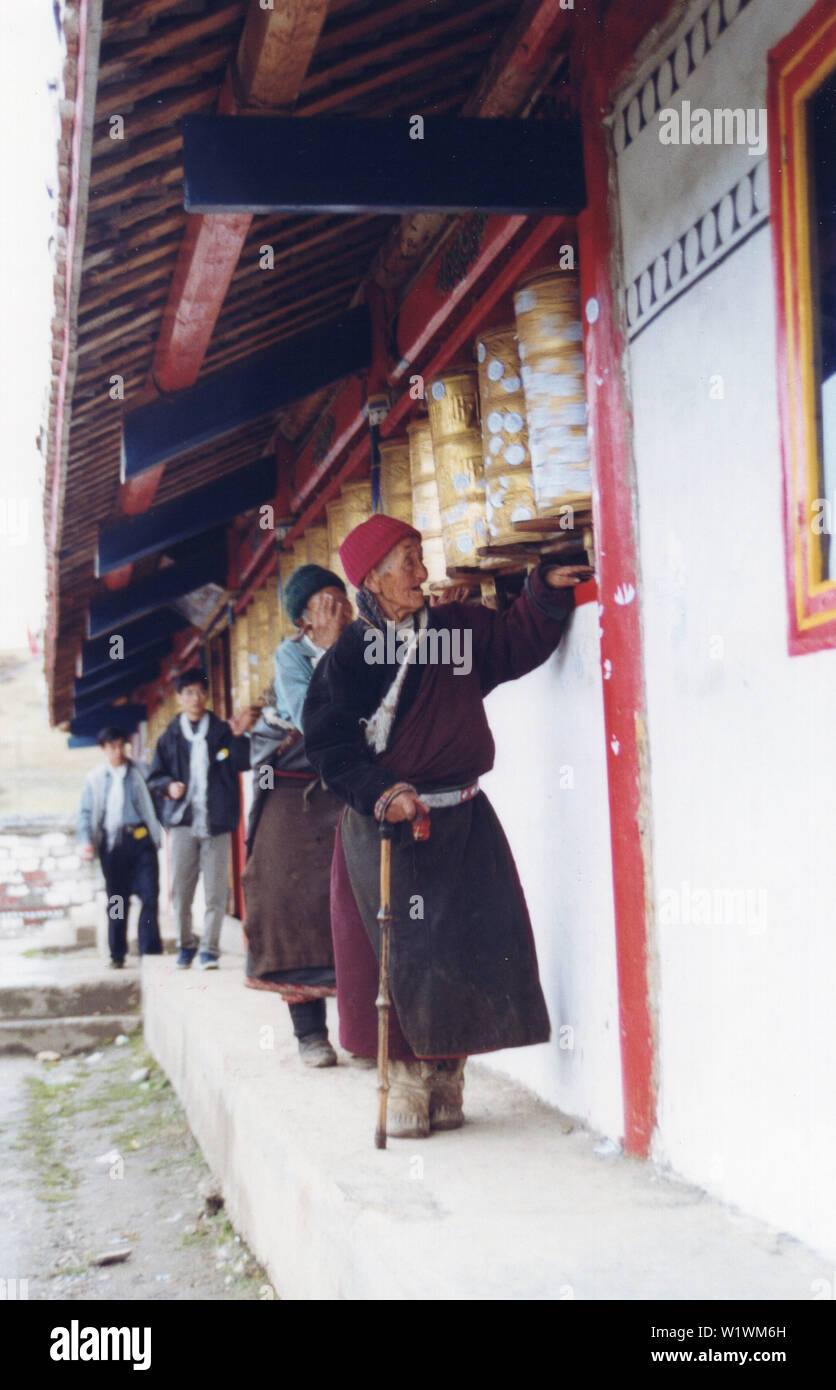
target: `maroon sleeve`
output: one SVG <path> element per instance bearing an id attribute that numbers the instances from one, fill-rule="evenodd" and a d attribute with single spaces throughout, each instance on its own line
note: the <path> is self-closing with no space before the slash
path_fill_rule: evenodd
<path id="1" fill-rule="evenodd" d="M 480 676 L 482 694 L 486 695 L 499 684 L 520 677 L 543 663 L 559 644 L 574 608 L 574 591 L 572 587 L 552 589 L 547 584 L 539 567 L 529 574 L 519 597 L 502 613 L 486 608 L 465 609 L 473 631 L 473 663 Z"/>

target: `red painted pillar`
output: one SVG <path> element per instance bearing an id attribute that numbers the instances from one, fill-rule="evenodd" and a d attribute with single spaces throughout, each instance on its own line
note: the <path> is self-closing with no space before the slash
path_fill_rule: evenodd
<path id="1" fill-rule="evenodd" d="M 656 1120 L 656 1036 L 650 976 L 653 918 L 646 710 L 640 607 L 640 587 L 631 412 L 621 368 L 625 347 L 620 306 L 613 289 L 613 263 L 620 250 L 616 239 L 608 139 L 601 117 L 609 101 L 608 75 L 593 65 L 585 73 L 583 115 L 587 208 L 578 221 L 582 304 L 594 491 L 593 504 L 597 576 L 601 608 L 601 651 L 610 817 L 626 1149 L 635 1155 L 647 1156 Z M 596 47 L 591 29 L 587 34 L 587 63 L 596 64 Z"/>

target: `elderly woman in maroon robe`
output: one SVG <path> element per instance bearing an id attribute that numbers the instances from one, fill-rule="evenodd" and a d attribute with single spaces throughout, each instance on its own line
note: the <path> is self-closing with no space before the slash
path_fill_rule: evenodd
<path id="1" fill-rule="evenodd" d="M 504 613 L 455 602 L 426 607 L 420 533 L 399 520 L 378 514 L 350 532 L 339 552 L 346 574 L 358 590 L 358 618 L 347 627 L 314 672 L 302 715 L 307 756 L 329 787 L 347 803 L 336 838 L 331 878 L 332 914 L 341 1044 L 355 1055 L 374 1057 L 377 1037 L 379 821 L 396 823 L 392 849 L 392 904 L 389 1135 L 414 1138 L 461 1125 L 464 1065 L 467 1055 L 545 1042 L 551 1035 L 527 909 L 508 842 L 478 779 L 494 765 L 494 744 L 484 708 L 484 697 L 500 683 L 520 677 L 546 660 L 559 643 L 574 606 L 573 586 L 592 573 L 587 567 L 540 567 L 528 575 L 522 593 Z M 429 838 L 416 838 L 414 830 L 429 817 Z"/>
<path id="2" fill-rule="evenodd" d="M 322 785 L 306 756 L 300 726 L 305 695 L 317 662 L 353 616 L 341 577 L 313 563 L 295 570 L 286 584 L 284 599 L 287 612 L 297 631 L 276 649 L 274 683 L 251 734 L 253 797 L 247 829 L 247 861 L 242 878 L 246 910 L 247 955 L 245 981 L 248 987 L 274 991 L 287 1001 L 302 1063 L 315 1069 L 335 1065 L 338 1058 L 328 1038 L 325 999 L 335 993 L 328 876 L 335 830 L 341 806 L 337 797 Z"/>

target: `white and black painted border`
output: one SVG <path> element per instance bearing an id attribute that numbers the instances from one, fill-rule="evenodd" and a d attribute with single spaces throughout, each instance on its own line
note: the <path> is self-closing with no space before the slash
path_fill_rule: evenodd
<path id="1" fill-rule="evenodd" d="M 760 160 L 664 251 L 657 256 L 625 289 L 625 308 L 629 341 L 634 340 L 658 315 L 707 274 L 769 220 L 769 194 L 767 158 Z"/>
<path id="2" fill-rule="evenodd" d="M 616 155 L 621 155 L 681 89 L 721 37 L 753 0 L 711 0 L 682 38 L 674 44 L 652 72 L 629 97 L 621 101 L 613 117 L 613 138 Z"/>

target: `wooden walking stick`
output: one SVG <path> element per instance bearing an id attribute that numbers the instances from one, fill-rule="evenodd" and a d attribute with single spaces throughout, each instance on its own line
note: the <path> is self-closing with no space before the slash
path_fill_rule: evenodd
<path id="1" fill-rule="evenodd" d="M 378 1119 L 374 1145 L 379 1149 L 385 1149 L 387 1145 L 387 1112 L 389 1085 L 389 1010 L 390 1006 L 389 973 L 391 920 L 390 897 L 391 845 L 393 826 L 383 820 L 380 825 L 381 845 L 380 874 L 380 908 L 378 914 L 380 931 L 379 984 L 376 1002 L 378 1017 Z"/>

